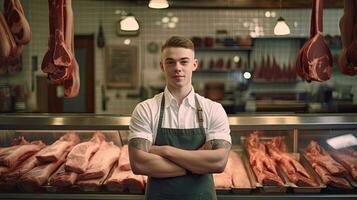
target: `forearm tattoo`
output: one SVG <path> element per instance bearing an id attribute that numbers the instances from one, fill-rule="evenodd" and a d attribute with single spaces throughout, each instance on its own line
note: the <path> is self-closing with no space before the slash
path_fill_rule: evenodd
<path id="1" fill-rule="evenodd" d="M 211 140 L 207 142 L 212 150 L 223 148 L 225 149 L 229 149 L 231 148 L 231 144 L 228 142 L 224 140 Z"/>
<path id="2" fill-rule="evenodd" d="M 134 138 L 129 141 L 129 148 L 133 148 L 145 151 L 146 152 L 148 152 L 151 145 L 151 142 L 148 140 L 141 138 Z"/>

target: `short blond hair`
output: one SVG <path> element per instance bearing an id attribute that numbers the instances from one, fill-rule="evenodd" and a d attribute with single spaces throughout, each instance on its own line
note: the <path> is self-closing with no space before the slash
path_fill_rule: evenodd
<path id="1" fill-rule="evenodd" d="M 165 48 L 174 47 L 180 47 L 189 49 L 194 50 L 194 46 L 193 42 L 189 39 L 184 37 L 178 36 L 173 36 L 166 40 L 166 41 L 164 45 L 162 46 L 161 50 L 162 52 Z"/>

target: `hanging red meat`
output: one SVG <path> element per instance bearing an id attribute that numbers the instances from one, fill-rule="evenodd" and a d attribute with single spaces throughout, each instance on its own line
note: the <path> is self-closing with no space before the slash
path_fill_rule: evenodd
<path id="1" fill-rule="evenodd" d="M 27 44 L 30 42 L 32 35 L 31 33 L 29 24 L 26 19 L 24 13 L 24 11 L 21 5 L 19 0 L 5 0 L 4 3 L 4 15 L 9 28 L 16 43 L 22 45 Z"/>
<path id="2" fill-rule="evenodd" d="M 330 51 L 326 43 L 325 43 L 322 31 L 323 11 L 323 0 L 314 0 L 313 3 L 310 32 L 310 38 L 299 51 L 296 62 L 296 71 L 300 77 L 308 82 L 314 81 L 318 81 L 320 82 L 324 81 L 329 80 L 332 74 L 332 56 Z"/>
<path id="3" fill-rule="evenodd" d="M 342 46 L 342 50 L 341 54 L 339 58 L 338 65 L 340 72 L 347 75 L 353 76 L 357 74 L 357 0 L 344 0 L 344 13 L 340 20 L 339 24 L 341 35 Z"/>
<path id="4" fill-rule="evenodd" d="M 48 49 L 43 59 L 41 67 L 42 71 L 48 74 L 49 81 L 54 84 L 64 84 L 64 97 L 74 97 L 78 95 L 80 86 L 79 67 L 74 55 L 74 30 L 73 19 L 72 0 L 48 0 L 49 10 L 49 28 L 50 32 L 48 44 Z"/>

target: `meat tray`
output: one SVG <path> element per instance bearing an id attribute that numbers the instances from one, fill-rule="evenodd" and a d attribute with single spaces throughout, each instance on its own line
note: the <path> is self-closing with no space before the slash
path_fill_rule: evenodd
<path id="1" fill-rule="evenodd" d="M 277 167 L 280 172 L 285 178 L 292 189 L 293 192 L 296 193 L 320 193 L 322 189 L 326 188 L 326 185 L 322 183 L 322 181 L 315 171 L 314 170 L 309 164 L 305 157 L 301 156 L 299 155 L 301 154 L 292 154 L 296 157 L 297 157 L 299 161 L 313 180 L 319 185 L 317 186 L 312 187 L 306 186 L 298 186 L 291 182 L 290 181 L 287 177 L 287 176 L 282 169 L 278 165 Z"/>
<path id="2" fill-rule="evenodd" d="M 235 151 L 239 156 L 240 154 L 243 164 L 244 168 L 247 173 L 251 186 L 250 188 L 238 188 L 232 187 L 232 193 L 237 194 L 247 194 L 252 193 L 250 192 L 256 188 L 256 183 L 253 177 L 253 175 L 251 171 L 249 171 L 247 164 L 247 162 L 244 162 L 244 155 L 242 151 Z"/>
<path id="3" fill-rule="evenodd" d="M 277 170 L 279 177 L 283 180 L 284 184 L 283 186 L 265 186 L 258 182 L 254 172 L 253 171 L 250 165 L 248 158 L 246 154 L 245 153 L 242 157 L 243 161 L 247 167 L 248 175 L 249 176 L 253 179 L 253 184 L 254 182 L 256 183 L 255 187 L 262 193 L 286 193 L 289 186 L 287 183 L 286 176 L 284 179 L 284 177 L 280 172 L 280 170 Z"/>

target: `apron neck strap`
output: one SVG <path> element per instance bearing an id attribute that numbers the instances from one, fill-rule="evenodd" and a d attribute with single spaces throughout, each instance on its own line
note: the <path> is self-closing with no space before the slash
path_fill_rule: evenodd
<path id="1" fill-rule="evenodd" d="M 203 128 L 203 111 L 201 106 L 198 101 L 196 94 L 194 94 L 195 99 L 195 103 L 197 111 L 196 110 L 197 116 L 197 117 L 199 124 L 199 128 Z M 165 94 L 163 93 L 160 109 L 160 113 L 158 125 L 158 128 L 162 128 L 162 123 L 163 117 L 165 106 Z"/>

